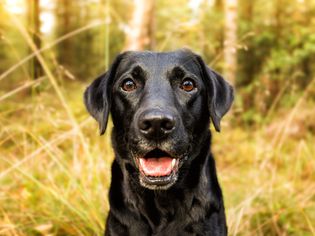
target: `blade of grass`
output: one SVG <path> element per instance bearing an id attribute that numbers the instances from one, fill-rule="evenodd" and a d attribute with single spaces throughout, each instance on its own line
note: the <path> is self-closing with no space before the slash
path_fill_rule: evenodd
<path id="1" fill-rule="evenodd" d="M 17 63 L 4 72 L 4 73 L 0 74 L 0 81 L 5 78 L 13 72 L 18 68 L 33 58 L 39 53 L 39 54 L 44 52 L 48 50 L 62 42 L 79 34 L 85 31 L 101 26 L 107 26 L 109 21 L 105 20 L 96 20 L 91 23 L 85 26 L 81 27 L 66 34 L 53 41 L 45 46 L 45 47 L 41 48 L 27 56 Z M 114 8 L 110 8 L 108 12 L 112 17 L 116 20 L 121 23 L 125 23 L 124 21 L 115 10 Z M 109 48 L 105 50 L 109 52 Z M 107 58 L 105 61 L 109 61 Z"/>
<path id="2" fill-rule="evenodd" d="M 279 151 L 281 149 L 286 138 L 287 131 L 289 128 L 292 122 L 294 117 L 297 113 L 300 107 L 306 98 L 309 94 L 311 90 L 315 84 L 315 78 L 312 79 L 312 80 L 305 89 L 302 95 L 296 103 L 294 107 L 293 107 L 286 120 L 282 129 L 277 133 L 272 141 L 275 147 L 276 145 L 276 150 Z"/>
<path id="3" fill-rule="evenodd" d="M 57 200 L 65 206 L 83 220 L 85 220 L 89 219 L 88 212 L 81 209 L 77 207 L 72 206 L 71 203 L 64 198 L 63 197 L 64 195 L 62 194 L 42 183 L 30 174 L 20 168 L 17 168 L 17 171 L 32 182 L 39 188 L 44 192 L 46 192 L 50 194 Z M 15 164 L 7 159 L 1 159 L 8 164 L 13 166 Z M 90 222 L 91 225 L 94 225 L 94 222 Z"/>
<path id="4" fill-rule="evenodd" d="M 2 38 L 4 41 L 9 47 L 12 51 L 15 56 L 16 60 L 17 58 L 19 62 L 21 60 L 21 56 L 20 55 L 12 43 L 5 37 Z M 30 80 L 31 78 L 31 77 L 28 70 L 27 70 L 26 66 L 22 66 L 22 69 L 27 79 Z M 1 78 L 0 80 L 1 82 Z"/>
<path id="5" fill-rule="evenodd" d="M 80 218 L 84 219 L 88 218 L 85 216 L 85 212 L 81 212 L 78 208 L 74 207 L 67 201 L 63 198 L 62 197 L 61 198 L 62 194 L 60 194 L 54 190 L 43 184 L 32 176 L 21 169 L 17 169 L 19 172 L 35 184 L 41 189 L 44 191 L 48 192 L 57 200 L 63 204 L 70 210 L 80 217 Z M 4 160 L 4 161 L 11 165 L 14 164 L 7 160 Z"/>
<path id="6" fill-rule="evenodd" d="M 106 22 L 104 21 L 97 21 L 77 29 L 64 35 L 60 37 L 54 41 L 50 43 L 46 46 L 40 49 L 38 49 L 29 55 L 27 56 L 11 67 L 6 71 L 0 75 L 0 81 L 5 78 L 13 72 L 18 68 L 33 58 L 38 54 L 45 52 L 45 51 L 50 49 L 58 44 L 87 30 L 93 29 L 95 27 L 101 26 L 106 24 Z"/>
<path id="7" fill-rule="evenodd" d="M 5 94 L 0 97 L 0 102 L 12 96 L 21 91 L 22 91 L 27 88 L 38 85 L 45 79 L 47 78 L 45 77 L 41 77 L 43 78 L 39 78 L 33 81 L 28 81 L 22 85 L 17 88 L 12 90 Z"/>
<path id="8" fill-rule="evenodd" d="M 109 48 L 110 42 L 110 0 L 106 0 L 106 9 L 105 7 L 106 16 L 105 23 L 106 21 L 105 34 L 105 65 L 107 69 L 109 66 L 109 58 L 110 52 Z"/>
<path id="9" fill-rule="evenodd" d="M 39 52 L 38 54 L 38 49 L 33 41 L 31 36 L 29 34 L 25 28 L 17 18 L 17 17 L 12 14 L 9 14 L 10 17 L 12 21 L 19 31 L 24 39 L 27 43 L 34 53 L 36 53 L 36 57 L 41 65 L 48 78 L 56 93 L 72 124 L 75 129 L 76 130 L 82 144 L 84 151 L 88 158 L 90 155 L 87 145 L 87 144 L 80 128 L 70 108 L 67 103 L 65 98 L 61 90 L 58 85 L 54 76 L 50 70 L 43 57 Z"/>
<path id="10" fill-rule="evenodd" d="M 313 227 L 314 221 L 312 224 L 312 222 L 307 215 L 303 209 L 301 212 L 306 221 L 308 226 L 310 230 L 310 233 L 311 231 L 313 235 L 315 235 L 315 231 L 314 226 Z"/>
<path id="11" fill-rule="evenodd" d="M 40 152 L 45 151 L 54 163 L 56 163 L 63 173 L 65 173 L 70 182 L 71 182 L 77 191 L 79 191 L 81 199 L 84 201 L 87 206 L 91 211 L 90 215 L 93 216 L 93 223 L 99 226 L 103 225 L 103 219 L 98 218 L 94 213 L 98 210 L 86 193 L 87 193 L 86 188 L 80 184 L 78 180 L 70 171 L 66 164 L 58 156 L 54 154 L 52 146 L 63 142 L 67 139 L 70 139 L 75 133 L 73 129 L 70 131 L 66 132 L 52 140 L 46 142 L 43 138 L 39 139 L 36 135 L 27 130 L 23 131 L 28 134 L 38 144 L 39 148 L 29 155 L 14 163 L 12 161 L 12 166 L 1 173 L 0 179 L 4 177 L 14 170 L 19 170 L 22 164 L 24 164 L 34 157 L 38 156 Z M 86 125 L 90 119 L 89 117 L 79 125 L 83 126 Z M 57 185 L 54 186 L 58 189 Z"/>

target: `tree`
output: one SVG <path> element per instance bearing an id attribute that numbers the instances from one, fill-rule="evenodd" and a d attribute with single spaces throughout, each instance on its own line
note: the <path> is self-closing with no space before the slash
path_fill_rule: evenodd
<path id="1" fill-rule="evenodd" d="M 74 9 L 80 12 L 80 8 L 79 8 L 74 4 L 79 4 L 80 2 L 81 1 L 77 1 L 63 0 L 57 5 L 55 9 L 57 17 L 57 23 L 60 27 L 57 28 L 57 37 L 62 36 L 68 33 L 72 30 L 73 26 L 73 14 L 72 9 Z M 61 65 L 60 69 L 67 67 L 73 63 L 73 59 L 76 56 L 72 55 L 73 51 L 73 41 L 69 40 L 64 40 L 63 42 L 58 45 L 58 61 Z"/>
<path id="2" fill-rule="evenodd" d="M 224 44 L 224 53 L 225 69 L 224 73 L 228 80 L 233 84 L 235 84 L 235 80 L 237 67 L 237 0 L 225 0 L 225 31 L 224 35 L 225 39 Z"/>
<path id="3" fill-rule="evenodd" d="M 40 0 L 30 0 L 29 2 L 28 17 L 29 23 L 28 21 L 31 30 L 31 34 L 33 39 L 33 41 L 37 49 L 41 49 L 41 45 L 40 26 L 41 26 L 40 21 Z M 35 80 L 36 79 L 40 77 L 43 76 L 43 70 L 37 58 L 34 58 L 31 62 L 31 70 L 32 76 Z"/>
<path id="4" fill-rule="evenodd" d="M 130 29 L 127 33 L 127 39 L 125 49 L 128 50 L 142 50 L 146 48 L 152 49 L 153 45 L 153 39 L 154 13 L 154 0 L 134 0 L 134 9 L 132 17 L 130 24 Z"/>

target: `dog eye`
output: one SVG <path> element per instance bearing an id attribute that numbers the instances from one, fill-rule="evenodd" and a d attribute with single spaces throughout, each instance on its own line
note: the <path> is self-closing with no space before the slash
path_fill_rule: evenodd
<path id="1" fill-rule="evenodd" d="M 190 79 L 185 79 L 182 83 L 180 87 L 182 89 L 187 92 L 190 92 L 191 91 L 196 87 L 194 81 Z"/>
<path id="2" fill-rule="evenodd" d="M 122 84 L 122 86 L 121 86 L 124 91 L 130 92 L 136 89 L 137 88 L 136 84 L 132 79 L 128 78 L 129 79 L 125 79 Z"/>

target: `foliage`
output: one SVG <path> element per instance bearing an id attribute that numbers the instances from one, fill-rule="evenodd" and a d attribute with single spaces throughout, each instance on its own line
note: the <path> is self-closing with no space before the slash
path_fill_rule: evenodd
<path id="1" fill-rule="evenodd" d="M 246 98 L 249 102 L 244 104 L 244 109 L 248 110 L 254 107 L 254 113 L 258 114 L 265 115 L 273 104 L 276 95 L 283 92 L 283 85 L 290 82 L 291 84 L 286 92 L 290 93 L 298 87 L 301 92 L 314 77 L 314 55 L 315 44 L 314 39 L 315 35 L 313 29 L 315 25 L 314 11 L 315 7 L 315 1 L 306 1 L 286 2 L 281 0 L 275 1 L 270 1 L 262 7 L 263 1 L 256 0 L 254 1 L 241 1 L 244 5 L 240 12 L 240 36 L 249 32 L 253 35 L 246 40 L 246 50 L 239 51 L 239 61 L 244 63 L 240 63 L 239 72 L 239 86 L 246 89 Z M 255 101 L 263 102 L 263 105 L 255 104 Z"/>

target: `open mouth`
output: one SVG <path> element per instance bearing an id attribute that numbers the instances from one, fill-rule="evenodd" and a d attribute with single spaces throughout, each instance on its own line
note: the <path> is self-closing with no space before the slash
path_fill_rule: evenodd
<path id="1" fill-rule="evenodd" d="M 139 167 L 141 172 L 147 176 L 154 177 L 168 176 L 169 175 L 174 171 L 177 166 L 178 159 L 171 157 L 170 155 L 163 151 L 159 149 L 154 149 L 148 153 L 143 157 L 139 158 Z"/>
<path id="2" fill-rule="evenodd" d="M 147 153 L 144 157 L 140 157 L 138 160 L 139 169 L 141 174 L 140 179 L 141 183 L 146 187 L 153 189 L 159 188 L 163 188 L 160 186 L 168 186 L 174 183 L 177 178 L 177 174 L 179 159 L 173 157 L 167 153 L 157 148 Z"/>

